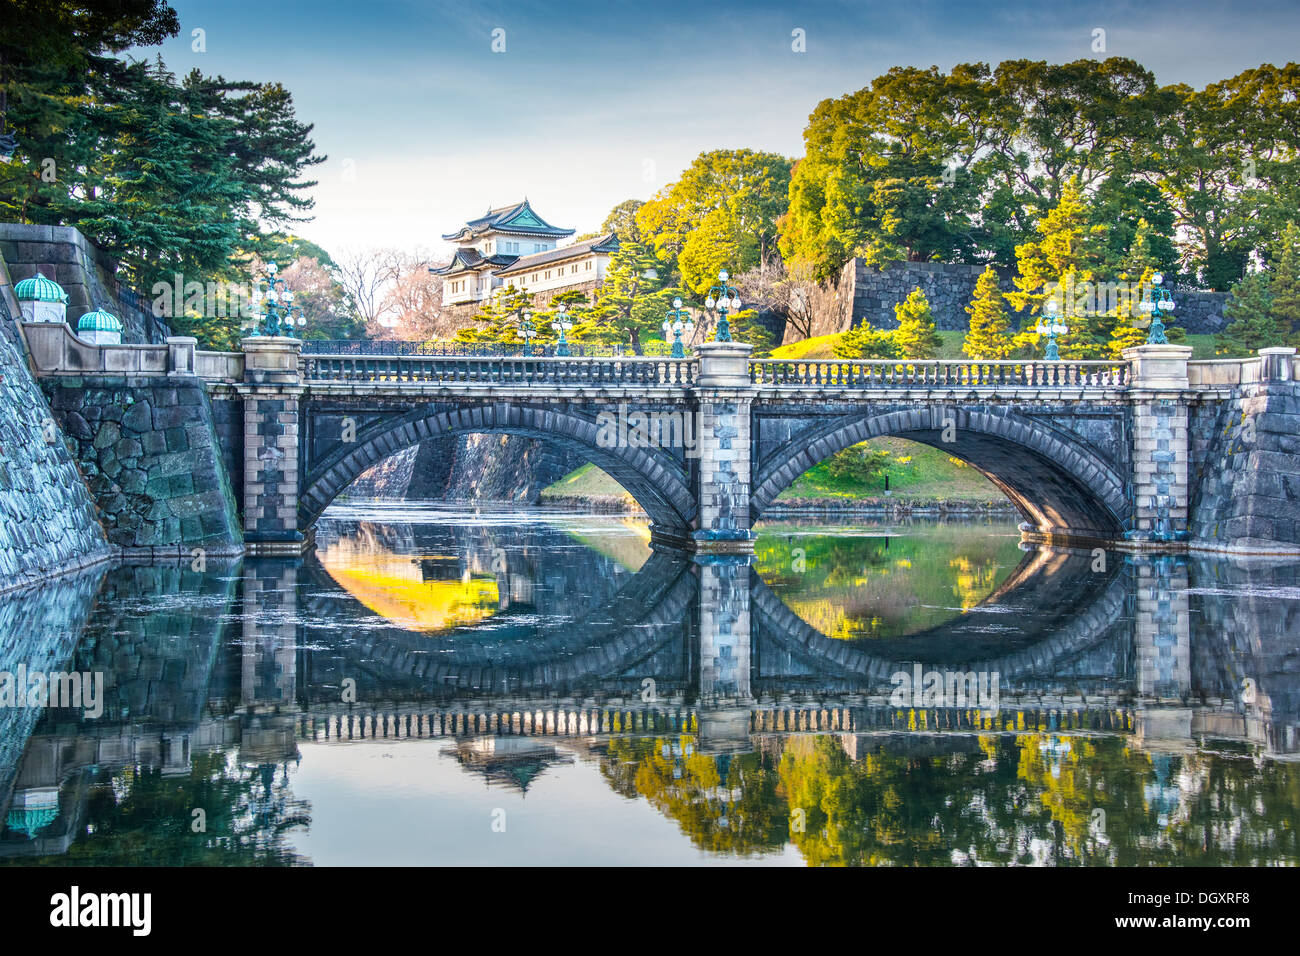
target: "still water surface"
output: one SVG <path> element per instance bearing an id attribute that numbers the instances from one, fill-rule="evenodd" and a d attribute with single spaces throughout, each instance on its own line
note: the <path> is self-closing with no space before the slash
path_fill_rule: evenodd
<path id="1" fill-rule="evenodd" d="M 0 862 L 62 864 L 1006 864 L 1097 865 L 1298 863 L 1300 807 L 1300 571 L 1291 563 L 1214 558 L 1135 560 L 1122 555 L 1022 548 L 1014 521 L 763 525 L 752 564 L 698 563 L 651 550 L 639 520 L 511 511 L 470 515 L 427 507 L 332 508 L 307 558 L 101 569 L 0 598 L 0 672 L 69 671 L 104 675 L 104 709 L 97 717 L 74 708 L 0 708 Z M 953 675 L 973 677 L 970 697 L 954 697 Z"/>

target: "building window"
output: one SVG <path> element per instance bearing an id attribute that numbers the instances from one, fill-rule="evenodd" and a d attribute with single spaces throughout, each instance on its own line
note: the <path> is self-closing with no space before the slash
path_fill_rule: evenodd
<path id="1" fill-rule="evenodd" d="M 532 276 L 532 280 L 535 284 L 538 280 L 538 275 L 539 274 L 535 273 Z"/>
<path id="2" fill-rule="evenodd" d="M 589 259 L 585 264 L 585 267 L 588 271 L 592 269 L 592 263 Z"/>

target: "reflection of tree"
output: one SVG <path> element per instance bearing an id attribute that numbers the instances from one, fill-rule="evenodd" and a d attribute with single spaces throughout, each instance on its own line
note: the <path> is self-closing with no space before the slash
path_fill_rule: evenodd
<path id="1" fill-rule="evenodd" d="M 1016 537 L 991 534 L 988 525 L 943 525 L 941 537 L 919 531 L 891 536 L 844 537 L 819 534 L 791 534 L 774 527 L 760 533 L 756 546 L 755 564 L 760 576 L 801 619 L 827 636 L 848 639 L 891 638 L 941 624 L 985 600 L 1023 557 Z"/>
<path id="2" fill-rule="evenodd" d="M 776 775 L 769 761 L 754 753 L 713 757 L 695 752 L 693 735 L 668 738 L 624 738 L 611 740 L 601 762 L 602 773 L 616 791 L 628 797 L 640 796 L 676 822 L 684 833 L 701 849 L 744 856 L 779 850 L 787 840 L 788 819 L 776 790 Z"/>
<path id="3" fill-rule="evenodd" d="M 85 811 L 86 830 L 64 855 L 37 860 L 24 859 L 22 863 L 110 866 L 137 865 L 300 865 L 308 862 L 289 845 L 290 830 L 310 825 L 309 803 L 294 797 L 289 789 L 288 768 L 271 765 L 242 765 L 220 752 L 195 754 L 187 776 L 166 775 L 157 768 L 126 768 L 94 784 Z M 192 829 L 195 808 L 206 812 L 206 832 L 195 833 Z"/>
<path id="4" fill-rule="evenodd" d="M 1120 738 L 1026 734 L 1014 736 L 879 738 L 876 749 L 853 761 L 836 735 L 788 737 L 777 765 L 759 754 L 715 758 L 691 751 L 692 737 L 612 740 L 601 768 L 614 789 L 628 797 L 642 796 L 676 822 L 703 849 L 743 855 L 774 850 L 789 839 L 812 865 L 943 865 L 979 863 L 1130 866 L 1137 865 L 1253 865 L 1300 858 L 1294 808 L 1300 804 L 1300 768 L 1288 763 L 1254 763 L 1217 755 L 1154 758 Z"/>

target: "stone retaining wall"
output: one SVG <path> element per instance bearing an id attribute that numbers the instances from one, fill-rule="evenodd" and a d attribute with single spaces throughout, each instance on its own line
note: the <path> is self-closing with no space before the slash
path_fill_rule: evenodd
<path id="1" fill-rule="evenodd" d="M 241 552 L 242 539 L 230 484 L 225 471 L 209 400 L 201 380 L 190 376 L 163 377 L 89 376 L 44 378 L 43 382 L 53 411 L 79 461 L 109 542 L 122 548 L 180 551 L 199 547 L 214 555 Z"/>
<path id="2" fill-rule="evenodd" d="M 116 315 L 123 322 L 123 343 L 160 344 L 172 333 L 168 325 L 152 314 L 152 301 L 121 284 L 116 276 L 116 262 L 73 227 L 0 223 L 0 258 L 7 264 L 9 276 L 14 283 L 39 273 L 59 283 L 68 294 L 67 320 L 74 330 L 80 316 L 95 309 L 104 309 Z"/>
<path id="3" fill-rule="evenodd" d="M 970 318 L 965 309 L 973 299 L 976 283 L 985 266 L 950 263 L 892 263 L 880 270 L 855 257 L 844 267 L 835 290 L 837 294 L 817 309 L 812 336 L 837 333 L 865 323 L 884 329 L 895 328 L 894 306 L 919 286 L 926 293 L 940 330 L 966 331 Z M 1227 324 L 1222 312 L 1227 293 L 1174 290 L 1178 307 L 1174 324 L 1193 334 L 1217 333 Z M 1002 292 L 1014 291 L 1014 269 L 998 269 Z M 1012 324 L 1016 324 L 1018 315 L 1011 311 Z"/>
<path id="4" fill-rule="evenodd" d="M 1289 382 L 1244 387 L 1229 401 L 1197 410 L 1191 418 L 1192 460 L 1199 465 L 1193 489 L 1189 519 L 1191 537 L 1198 546 L 1268 551 L 1282 547 L 1294 548 L 1300 541 L 1300 385 Z"/>
<path id="5" fill-rule="evenodd" d="M 64 444 L 40 388 L 31 376 L 24 360 L 8 338 L 0 338 L 0 591 L 31 584 L 48 576 L 103 561 L 112 553 L 74 459 Z M 13 326 L 0 299 L 0 320 L 7 329 Z"/>

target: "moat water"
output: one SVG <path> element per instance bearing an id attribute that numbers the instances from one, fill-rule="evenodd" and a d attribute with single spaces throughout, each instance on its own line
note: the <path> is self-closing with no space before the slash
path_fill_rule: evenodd
<path id="1" fill-rule="evenodd" d="M 0 861 L 9 864 L 318 864 L 1258 865 L 1300 863 L 1300 563 L 1197 556 L 1156 559 L 1022 546 L 1014 521 L 774 522 L 761 527 L 753 562 L 701 562 L 651 550 L 646 524 L 633 518 L 382 505 L 334 507 L 318 527 L 315 551 L 300 560 L 187 561 L 174 566 L 102 567 L 0 597 L 0 692 L 32 674 L 81 674 L 96 700 L 19 701 L 12 692 L 0 710 Z"/>

